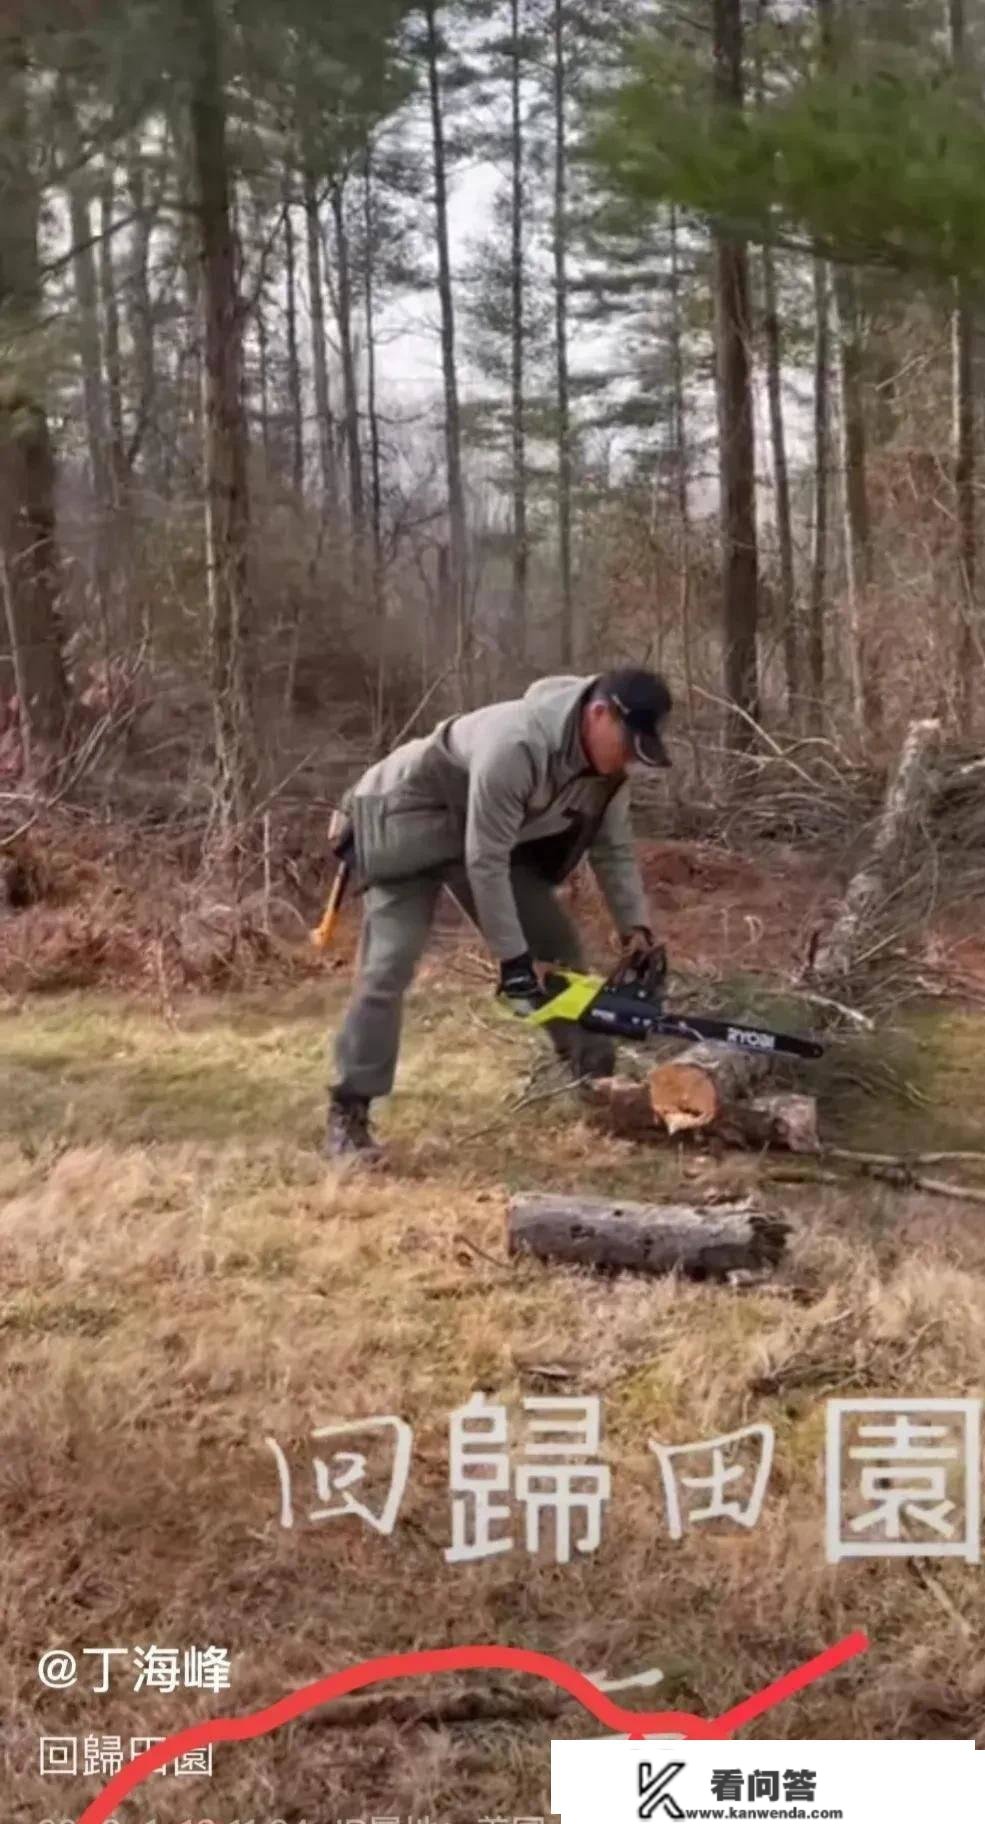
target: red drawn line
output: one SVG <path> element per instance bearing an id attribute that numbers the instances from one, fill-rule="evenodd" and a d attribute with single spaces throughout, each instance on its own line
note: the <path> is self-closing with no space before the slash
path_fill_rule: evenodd
<path id="1" fill-rule="evenodd" d="M 621 1708 L 586 1677 L 560 1659 L 526 1649 L 491 1646 L 460 1647 L 413 1652 L 361 1662 L 289 1694 L 272 1706 L 240 1718 L 210 1719 L 179 1732 L 145 1751 L 117 1773 L 85 1810 L 77 1824 L 107 1824 L 117 1803 L 133 1792 L 150 1775 L 185 1753 L 217 1743 L 244 1741 L 261 1737 L 334 1699 L 388 1680 L 482 1669 L 523 1672 L 543 1679 L 566 1691 L 602 1723 L 616 1733 L 643 1740 L 648 1735 L 677 1733 L 691 1739 L 727 1739 L 740 1727 L 868 1649 L 867 1636 L 857 1632 L 717 1718 L 704 1719 L 685 1711 L 642 1712 Z"/>

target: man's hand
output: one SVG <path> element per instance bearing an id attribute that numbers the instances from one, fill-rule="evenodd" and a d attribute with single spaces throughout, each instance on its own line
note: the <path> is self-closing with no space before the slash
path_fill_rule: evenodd
<path id="1" fill-rule="evenodd" d="M 350 817 L 339 809 L 335 809 L 332 814 L 329 825 L 328 838 L 330 851 L 340 860 L 351 861 L 354 847 L 352 823 Z"/>
<path id="2" fill-rule="evenodd" d="M 511 961 L 502 963 L 498 993 L 518 1016 L 524 1016 L 535 1011 L 544 1004 L 545 996 L 533 966 L 533 960 L 528 952 Z"/>
<path id="3" fill-rule="evenodd" d="M 643 962 L 653 955 L 658 947 L 651 931 L 644 927 L 636 927 L 621 936 L 622 959 Z"/>
<path id="4" fill-rule="evenodd" d="M 648 986 L 658 990 L 666 980 L 668 966 L 666 952 L 663 946 L 657 943 L 649 929 L 638 927 L 622 935 L 621 941 L 622 961 L 624 967 L 632 968 L 641 981 L 645 978 Z"/>

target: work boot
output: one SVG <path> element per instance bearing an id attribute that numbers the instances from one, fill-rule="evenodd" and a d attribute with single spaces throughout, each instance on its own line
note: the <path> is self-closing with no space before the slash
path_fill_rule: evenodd
<path id="1" fill-rule="evenodd" d="M 324 1151 L 328 1159 L 372 1166 L 382 1164 L 384 1157 L 383 1149 L 372 1134 L 369 1116 L 370 1104 L 367 1099 L 343 1096 L 333 1092 L 330 1102 Z"/>
<path id="2" fill-rule="evenodd" d="M 604 1035 L 591 1034 L 570 1023 L 558 1021 L 547 1028 L 556 1052 L 576 1082 L 584 1078 L 595 1079 L 607 1078 L 616 1074 L 616 1048 L 614 1042 Z"/>

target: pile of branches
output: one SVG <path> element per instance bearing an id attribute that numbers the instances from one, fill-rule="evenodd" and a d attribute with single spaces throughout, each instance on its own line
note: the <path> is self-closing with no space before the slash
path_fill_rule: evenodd
<path id="1" fill-rule="evenodd" d="M 211 990 L 302 978 L 323 969 L 308 940 L 309 910 L 313 921 L 321 886 L 314 869 L 303 890 L 291 855 L 293 836 L 278 827 L 236 890 L 202 865 L 201 830 L 179 824 L 156 831 L 106 821 L 62 804 L 33 813 L 27 830 L 0 816 L 0 989 L 19 1000 L 27 994 L 99 987 L 150 993 L 166 1004 L 179 989 Z"/>
<path id="2" fill-rule="evenodd" d="M 713 834 L 726 846 L 748 846 L 763 842 L 779 842 L 831 852 L 852 850 L 863 845 L 884 804 L 888 769 L 854 763 L 822 741 L 794 743 L 760 755 L 744 756 L 731 774 L 716 813 Z"/>
<path id="3" fill-rule="evenodd" d="M 941 980 L 934 981 L 938 933 L 960 921 L 969 903 L 985 895 L 985 753 L 947 737 L 936 723 L 913 723 L 898 754 L 887 763 L 862 763 L 823 739 L 777 741 L 760 729 L 756 751 L 716 757 L 723 763 L 716 792 L 695 797 L 688 790 L 669 801 L 659 786 L 644 788 L 643 814 L 649 829 L 681 838 L 701 834 L 702 840 L 744 853 L 777 843 L 790 846 L 811 857 L 835 899 L 843 898 L 885 839 L 887 808 L 914 729 L 934 730 L 920 750 L 915 791 L 889 841 L 871 891 L 859 891 L 849 950 L 836 961 L 834 973 L 856 1005 L 880 1012 L 913 992 L 941 992 Z M 808 978 L 824 942 L 824 932 L 815 932 L 804 966 Z"/>

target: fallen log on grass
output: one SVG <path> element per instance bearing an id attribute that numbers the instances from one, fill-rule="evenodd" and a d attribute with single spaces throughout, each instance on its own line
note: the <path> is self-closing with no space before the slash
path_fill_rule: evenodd
<path id="1" fill-rule="evenodd" d="M 611 1272 L 630 1271 L 657 1276 L 677 1271 L 694 1280 L 723 1279 L 739 1271 L 761 1272 L 774 1268 L 784 1255 L 790 1224 L 746 1203 L 701 1208 L 690 1205 L 650 1205 L 583 1198 L 558 1194 L 520 1194 L 511 1200 L 508 1211 L 508 1250 L 511 1255 L 532 1254 L 541 1260 L 593 1267 Z"/>
<path id="2" fill-rule="evenodd" d="M 586 1086 L 588 1103 L 601 1115 L 607 1130 L 620 1137 L 646 1140 L 688 1131 L 740 1147 L 773 1147 L 795 1153 L 817 1153 L 819 1146 L 817 1106 L 814 1097 L 785 1093 L 762 1095 L 746 1100 L 723 1100 L 723 1077 L 706 1073 L 690 1051 L 679 1060 L 657 1068 L 645 1084 L 626 1078 L 603 1079 Z"/>

